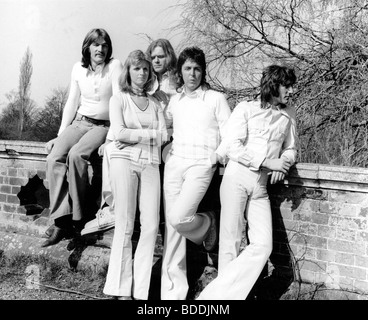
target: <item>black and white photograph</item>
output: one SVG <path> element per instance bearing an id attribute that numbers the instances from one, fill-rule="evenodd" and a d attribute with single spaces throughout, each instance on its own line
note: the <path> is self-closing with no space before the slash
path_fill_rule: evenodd
<path id="1" fill-rule="evenodd" d="M 289 308 L 289 302 L 308 309 L 304 303 L 368 300 L 368 1 L 362 0 L 0 0 L 1 71 L 0 84 L 0 299 L 12 306 L 14 301 L 73 301 L 73 308 L 79 309 L 78 301 L 108 303 L 137 319 L 155 317 L 172 319 L 213 317 L 232 320 L 249 305 Z M 102 307 L 90 305 L 99 315 Z"/>

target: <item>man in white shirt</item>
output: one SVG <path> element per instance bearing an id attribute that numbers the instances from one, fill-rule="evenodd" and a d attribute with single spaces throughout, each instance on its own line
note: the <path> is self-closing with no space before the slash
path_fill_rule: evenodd
<path id="1" fill-rule="evenodd" d="M 241 102 L 235 108 L 227 124 L 228 130 L 223 143 L 227 151 L 227 155 L 230 159 L 226 167 L 220 189 L 221 210 L 218 276 L 206 286 L 197 299 L 202 300 L 242 300 L 246 298 L 264 267 L 272 251 L 272 218 L 269 198 L 267 192 L 267 185 L 269 178 L 271 184 L 283 180 L 289 169 L 296 162 L 297 146 L 297 140 L 295 114 L 294 109 L 287 105 L 293 91 L 293 86 L 296 81 L 296 77 L 292 69 L 275 65 L 271 65 L 264 70 L 261 81 L 261 101 Z M 248 226 L 248 235 L 249 243 L 243 251 L 239 253 L 242 234 L 244 211 Z"/>
<path id="2" fill-rule="evenodd" d="M 223 135 L 226 122 L 231 113 L 229 106 L 224 95 L 209 88 L 205 80 L 206 70 L 205 57 L 203 51 L 195 47 L 184 49 L 178 59 L 178 73 L 182 87 L 182 91 L 172 97 L 166 110 L 167 125 L 173 127 L 173 140 L 169 155 L 165 158 L 164 185 L 165 220 L 165 231 L 161 287 L 161 300 L 186 300 L 188 289 L 188 283 L 186 275 L 186 242 L 187 238 L 197 245 L 204 245 L 205 249 L 209 251 L 214 250 L 217 239 L 216 218 L 213 212 L 197 213 L 197 209 L 209 186 L 216 168 L 216 163 L 224 157 L 224 151 L 219 146 Z"/>
<path id="3" fill-rule="evenodd" d="M 110 37 L 104 29 L 92 29 L 86 36 L 82 45 L 82 61 L 74 64 L 71 74 L 71 81 L 69 95 L 63 111 L 62 121 L 58 133 L 58 137 L 48 142 L 46 148 L 49 153 L 47 160 L 47 177 L 49 185 L 50 201 L 50 211 L 51 217 L 54 221 L 54 226 L 49 237 L 41 246 L 45 247 L 55 245 L 63 239 L 73 237 L 79 233 L 89 218 L 87 192 L 89 187 L 88 168 L 88 161 L 94 151 L 98 150 L 105 140 L 110 125 L 109 116 L 109 101 L 111 96 L 119 90 L 119 78 L 122 72 L 122 65 L 120 61 L 112 58 L 112 45 Z"/>

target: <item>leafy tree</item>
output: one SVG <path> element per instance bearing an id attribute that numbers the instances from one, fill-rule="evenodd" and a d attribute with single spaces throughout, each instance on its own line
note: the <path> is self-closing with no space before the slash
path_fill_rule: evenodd
<path id="1" fill-rule="evenodd" d="M 19 100 L 18 104 L 19 108 L 19 117 L 18 138 L 22 140 L 22 135 L 24 128 L 25 117 L 26 117 L 29 110 L 32 106 L 32 101 L 31 103 L 30 97 L 31 77 L 33 72 L 32 59 L 32 54 L 28 46 L 20 65 L 19 88 L 18 87 L 19 95 Z"/>
<path id="2" fill-rule="evenodd" d="M 368 166 L 367 153 L 367 127 L 368 115 L 367 111 L 368 79 L 366 69 L 368 53 L 367 49 L 368 20 L 367 16 L 368 4 L 362 0 L 324 0 L 320 1 L 290 0 L 185 0 L 180 5 L 182 12 L 181 20 L 173 30 L 184 32 L 182 46 L 197 45 L 205 51 L 207 57 L 210 82 L 214 88 L 227 94 L 233 108 L 239 100 L 258 96 L 258 86 L 262 68 L 272 63 L 293 65 L 298 75 L 298 82 L 295 91 L 294 104 L 297 111 L 297 117 L 300 139 L 299 161 L 355 166 Z"/>
<path id="3" fill-rule="evenodd" d="M 12 92 L 6 94 L 6 97 L 9 101 L 7 105 L 3 108 L 0 123 L 0 138 L 4 140 L 13 140 L 17 139 L 18 114 L 17 114 L 19 109 L 17 106 L 17 93 L 14 91 L 10 91 Z"/>
<path id="4" fill-rule="evenodd" d="M 46 103 L 45 108 L 41 110 L 38 114 L 33 130 L 34 135 L 38 141 L 42 141 L 46 142 L 56 137 L 59 128 L 61 123 L 63 109 L 65 105 L 67 99 L 68 93 L 68 88 L 62 88 L 60 87 L 52 90 L 52 94 L 46 99 Z"/>
<path id="5" fill-rule="evenodd" d="M 34 138 L 31 131 L 35 117 L 34 117 L 37 112 L 36 105 L 34 101 L 30 97 L 31 76 L 33 71 L 32 62 L 32 54 L 28 46 L 20 65 L 19 85 L 17 91 L 13 90 L 6 95 L 9 102 L 6 107 L 2 110 L 2 116 L 0 122 L 1 129 L 0 130 L 0 139 L 20 140 L 24 139 L 31 140 Z"/>
<path id="6" fill-rule="evenodd" d="M 8 103 L 2 111 L 0 119 L 0 139 L 7 140 L 19 140 L 19 129 L 20 125 L 19 123 L 21 106 L 20 108 L 20 100 L 18 92 L 14 91 L 14 90 L 6 94 L 6 98 L 8 99 Z M 28 100 L 25 100 L 25 104 L 27 107 L 23 109 L 22 132 L 21 139 L 30 140 L 34 140 L 32 130 L 37 112 L 37 109 L 34 101 L 28 98 Z"/>
<path id="7" fill-rule="evenodd" d="M 7 94 L 8 104 L 3 108 L 0 119 L 0 139 L 9 140 L 48 141 L 56 136 L 61 120 L 63 109 L 67 99 L 68 88 L 61 88 L 53 89 L 51 95 L 46 100 L 46 104 L 44 109 L 38 109 L 35 103 L 30 97 L 31 77 L 33 72 L 32 61 L 32 54 L 28 46 L 20 65 L 20 70 L 18 90 L 13 90 Z"/>

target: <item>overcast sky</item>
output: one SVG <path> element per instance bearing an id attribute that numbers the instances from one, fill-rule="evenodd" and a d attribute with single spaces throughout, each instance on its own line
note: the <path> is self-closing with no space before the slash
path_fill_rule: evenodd
<path id="1" fill-rule="evenodd" d="M 99 27 L 106 29 L 112 40 L 114 57 L 124 62 L 128 53 L 136 49 L 146 50 L 148 43 L 147 38 L 141 35 L 146 34 L 152 38 L 166 38 L 170 40 L 175 49 L 181 39 L 168 30 L 179 16 L 178 8 L 171 8 L 176 4 L 176 0 L 0 0 L 0 36 L 1 40 L 0 61 L 1 70 L 0 83 L 0 106 L 7 105 L 5 94 L 18 87 L 20 63 L 28 45 L 33 55 L 33 71 L 31 89 L 31 97 L 39 107 L 43 107 L 47 96 L 49 96 L 54 88 L 68 86 L 70 81 L 70 75 L 73 64 L 81 59 L 81 48 L 83 39 L 90 29 Z"/>

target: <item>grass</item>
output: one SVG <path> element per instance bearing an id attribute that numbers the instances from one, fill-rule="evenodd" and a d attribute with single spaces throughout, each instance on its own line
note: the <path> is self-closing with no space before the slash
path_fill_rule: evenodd
<path id="1" fill-rule="evenodd" d="M 4 288 L 14 286 L 18 291 L 19 299 L 27 299 L 26 295 L 31 292 L 26 290 L 30 283 L 34 286 L 39 287 L 40 299 L 48 299 L 47 294 L 53 299 L 54 292 L 59 292 L 57 296 L 60 296 L 60 292 L 70 295 L 79 296 L 89 299 L 107 299 L 108 297 L 102 293 L 106 275 L 106 269 L 99 273 L 95 273 L 89 270 L 74 270 L 53 260 L 41 255 L 34 255 L 16 254 L 11 256 L 7 256 L 0 252 L 0 281 L 2 290 L 11 291 L 12 288 Z M 28 282 L 32 280 L 33 278 L 35 282 Z M 65 296 L 64 298 L 70 299 Z"/>

